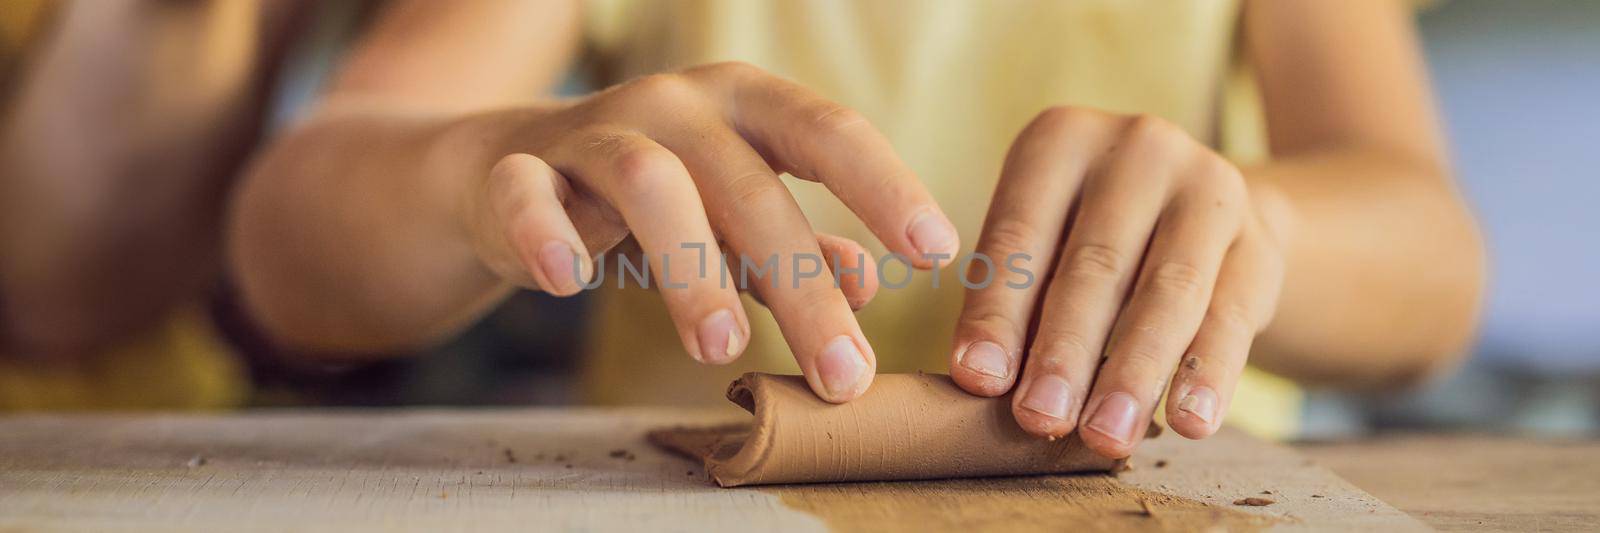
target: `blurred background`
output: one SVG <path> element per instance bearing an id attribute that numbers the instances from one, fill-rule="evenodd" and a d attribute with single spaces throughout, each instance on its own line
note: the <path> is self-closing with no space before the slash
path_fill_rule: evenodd
<path id="1" fill-rule="evenodd" d="M 1365 430 L 1421 426 L 1512 431 L 1563 435 L 1594 434 L 1600 419 L 1600 255 L 1600 210 L 1600 100 L 1600 2 L 1545 0 L 1532 1 L 1454 0 L 1440 3 L 1420 13 L 1419 23 L 1434 82 L 1453 147 L 1457 175 L 1476 211 L 1489 248 L 1491 280 L 1478 348 L 1459 374 L 1416 393 L 1393 397 L 1364 397 L 1333 394 L 1314 394 L 1303 431 L 1312 436 L 1335 435 Z"/>
<path id="2" fill-rule="evenodd" d="M 1421 11 L 1418 20 L 1455 158 L 1457 174 L 1478 215 L 1491 255 L 1491 281 L 1477 350 L 1457 374 L 1404 394 L 1360 395 L 1312 391 L 1306 406 L 1301 438 L 1327 438 L 1411 428 L 1569 435 L 1600 435 L 1600 235 L 1600 102 L 1600 2 L 1571 0 L 1447 0 Z M 260 366 L 252 369 L 261 387 L 253 403 L 260 405 L 558 405 L 576 402 L 577 353 L 590 303 L 583 298 L 557 299 L 524 292 L 456 340 L 421 357 L 322 372 Z M 316 89 L 335 60 L 326 41 L 344 38 L 338 29 L 360 14 L 358 2 L 345 9 L 327 9 L 305 45 L 292 47 L 304 71 L 288 74 L 275 94 L 278 121 L 286 120 Z M 576 72 L 566 84 L 570 93 L 589 89 L 584 77 Z"/>

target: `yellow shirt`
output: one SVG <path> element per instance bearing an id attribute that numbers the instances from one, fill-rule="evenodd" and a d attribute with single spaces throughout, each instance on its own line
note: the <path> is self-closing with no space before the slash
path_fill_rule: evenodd
<path id="1" fill-rule="evenodd" d="M 251 389 L 246 371 L 201 307 L 193 304 L 174 311 L 156 326 L 74 361 L 35 361 L 0 352 L 0 413 L 23 411 L 144 410 L 206 410 L 232 408 L 243 405 Z"/>
<path id="2" fill-rule="evenodd" d="M 1259 145 L 1259 129 L 1222 127 L 1222 113 L 1248 117 L 1248 106 L 1232 105 L 1228 92 L 1239 6 L 1235 0 L 938 1 L 934 0 L 608 0 L 591 2 L 589 34 L 600 57 L 621 79 L 708 62 L 738 60 L 758 65 L 858 110 L 883 131 L 945 209 L 971 252 L 1008 144 L 1025 123 L 1048 106 L 1068 104 L 1162 116 L 1211 144 Z M 725 383 L 744 370 L 798 372 L 771 314 L 749 303 L 753 337 L 741 362 L 727 367 L 700 367 L 685 355 L 658 294 L 643 290 L 618 288 L 598 290 L 600 303 L 589 338 L 586 385 L 590 398 L 601 403 L 717 404 Z M 938 290 L 923 272 L 905 289 L 884 290 L 857 316 L 879 359 L 879 372 L 945 371 L 963 291 L 952 269 L 944 270 Z M 1297 389 L 1287 381 L 1253 370 L 1246 373 L 1227 421 L 1268 437 L 1291 433 L 1300 407 Z M 817 231 L 853 237 L 878 255 L 885 251 L 847 209 L 819 185 L 790 181 L 791 189 Z"/>

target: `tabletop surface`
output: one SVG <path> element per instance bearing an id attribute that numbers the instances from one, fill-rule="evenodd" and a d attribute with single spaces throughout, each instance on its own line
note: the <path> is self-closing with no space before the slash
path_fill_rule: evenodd
<path id="1" fill-rule="evenodd" d="M 1048 476 L 970 480 L 839 484 L 719 489 L 695 463 L 651 449 L 640 437 L 649 429 L 670 425 L 728 422 L 727 414 L 663 409 L 354 410 L 350 411 L 261 411 L 222 415 L 39 415 L 0 417 L 0 531 L 73 529 L 151 530 L 427 530 L 537 529 L 844 530 L 969 530 L 976 528 L 1055 530 L 1072 523 L 1108 530 L 1190 530 L 1218 524 L 1231 530 L 1423 530 L 1595 530 L 1600 448 L 1595 442 L 1545 442 L 1477 437 L 1417 436 L 1287 447 L 1265 443 L 1231 430 L 1197 443 L 1168 434 L 1147 444 L 1120 476 Z M 1253 497 L 1272 501 L 1265 506 L 1236 505 L 1234 501 Z"/>
<path id="2" fill-rule="evenodd" d="M 1341 442 L 1297 444 L 1297 451 L 1337 473 L 1342 478 L 1437 529 L 1447 531 L 1600 531 L 1600 441 L 1520 438 L 1473 435 L 1438 435 L 1410 434 Z"/>

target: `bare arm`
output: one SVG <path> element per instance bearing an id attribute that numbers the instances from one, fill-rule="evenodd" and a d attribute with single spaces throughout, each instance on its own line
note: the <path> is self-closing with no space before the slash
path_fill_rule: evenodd
<path id="1" fill-rule="evenodd" d="M 1379 386 L 1416 381 L 1446 367 L 1464 352 L 1474 333 L 1484 282 L 1485 254 L 1470 212 L 1454 186 L 1407 3 L 1388 0 L 1332 3 L 1309 0 L 1249 2 L 1245 24 L 1250 52 L 1262 86 L 1273 158 L 1270 164 L 1245 171 L 1258 190 L 1282 200 L 1280 225 L 1286 244 L 1286 279 L 1275 319 L 1259 338 L 1250 360 L 1269 370 L 1307 382 L 1343 386 Z"/>
<path id="2" fill-rule="evenodd" d="M 465 174 L 490 167 L 501 154 L 484 139 L 502 139 L 513 122 L 487 114 L 480 120 L 464 120 L 468 115 L 537 102 L 563 72 L 577 45 L 579 8 L 572 0 L 459 2 L 447 6 L 428 0 L 406 0 L 388 5 L 350 54 L 314 110 L 258 157 L 235 199 L 231 264 L 247 302 L 261 324 L 285 346 L 323 352 L 379 352 L 410 349 L 435 341 L 478 316 L 512 289 L 477 262 L 455 218 Z"/>

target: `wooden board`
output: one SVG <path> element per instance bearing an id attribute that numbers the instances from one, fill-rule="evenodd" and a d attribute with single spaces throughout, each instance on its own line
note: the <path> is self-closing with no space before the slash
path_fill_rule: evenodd
<path id="1" fill-rule="evenodd" d="M 1537 439 L 1472 435 L 1398 435 L 1358 441 L 1313 443 L 1296 447 L 1311 458 L 1429 525 L 1445 531 L 1494 531 L 1589 532 L 1600 531 L 1600 440 Z"/>
<path id="2" fill-rule="evenodd" d="M 1422 530 L 1424 526 L 1283 447 L 1269 445 L 1231 431 L 1199 443 L 1169 435 L 1150 443 L 1121 478 L 1072 476 L 720 489 L 694 464 L 648 447 L 641 437 L 646 430 L 664 425 L 727 422 L 726 415 L 673 410 L 527 410 L 288 411 L 209 416 L 139 415 L 0 417 L 0 530 L 234 531 L 265 530 L 342 531 L 362 530 L 443 531 L 498 529 L 747 531 L 752 530 L 970 530 L 977 527 L 1057 531 L 1075 524 L 1126 530 L 1190 530 L 1218 524 L 1233 529 Z M 1252 495 L 1277 500 L 1266 507 L 1239 507 L 1230 502 Z"/>

